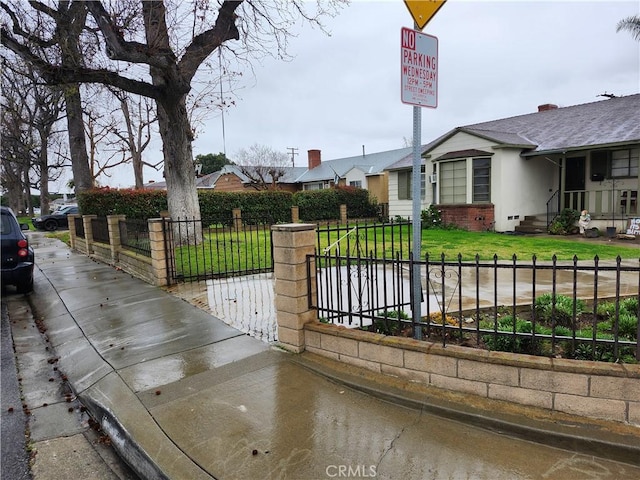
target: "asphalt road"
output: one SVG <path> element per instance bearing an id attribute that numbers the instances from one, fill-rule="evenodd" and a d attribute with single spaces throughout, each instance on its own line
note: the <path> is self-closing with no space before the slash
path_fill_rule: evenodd
<path id="1" fill-rule="evenodd" d="M 59 480 L 80 479 L 103 480 L 135 480 L 139 479 L 111 448 L 109 438 L 100 431 L 95 421 L 89 417 L 85 409 L 74 396 L 65 379 L 58 371 L 54 354 L 49 350 L 46 330 L 41 323 L 35 320 L 28 296 L 16 294 L 14 289 L 2 290 L 2 394 L 1 398 L 2 420 L 2 457 L 0 478 L 14 480 Z"/>
<path id="2" fill-rule="evenodd" d="M 9 323 L 8 309 L 6 304 L 3 300 L 1 310 L 1 342 L 0 346 L 1 386 L 1 396 L 0 403 L 2 408 L 1 421 L 1 477 L 7 479 L 17 480 L 30 479 L 29 462 L 29 456 L 26 449 L 26 440 L 25 436 L 27 425 L 27 418 L 22 408 L 11 330 Z"/>

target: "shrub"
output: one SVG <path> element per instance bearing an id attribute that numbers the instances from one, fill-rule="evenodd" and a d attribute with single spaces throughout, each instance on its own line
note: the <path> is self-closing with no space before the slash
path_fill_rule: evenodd
<path id="1" fill-rule="evenodd" d="M 625 299 L 620 303 L 620 307 L 621 311 L 624 311 L 630 314 L 637 316 L 638 312 L 638 299 L 639 298 L 635 297 Z"/>
<path id="2" fill-rule="evenodd" d="M 336 188 L 310 191 L 300 191 L 293 194 L 293 204 L 298 206 L 300 218 L 306 221 L 333 220 L 340 218 L 340 205 L 347 205 L 347 214 L 349 218 L 377 218 L 378 212 L 377 204 L 370 196 L 368 190 L 354 187 L 345 186 L 335 187 Z"/>
<path id="3" fill-rule="evenodd" d="M 564 209 L 553 221 L 549 228 L 549 233 L 557 235 L 564 235 L 575 232 L 577 230 L 576 223 L 580 216 L 580 214 L 577 210 L 569 209 Z"/>
<path id="4" fill-rule="evenodd" d="M 430 205 L 427 209 L 421 212 L 421 223 L 423 229 L 437 228 L 441 228 L 443 225 L 441 211 L 437 209 L 434 205 Z"/>
<path id="5" fill-rule="evenodd" d="M 555 309 L 554 311 L 553 294 L 548 293 L 536 298 L 534 304 L 534 308 L 537 319 L 552 324 L 554 320 L 556 325 L 572 328 L 573 318 L 574 299 L 564 295 L 555 295 Z M 586 306 L 585 302 L 580 299 L 575 299 L 576 316 L 580 315 L 584 310 Z"/>
<path id="6" fill-rule="evenodd" d="M 108 187 L 92 189 L 78 193 L 77 198 L 80 211 L 85 215 L 96 215 L 101 217 L 118 214 L 126 215 L 130 219 L 145 219 L 159 217 L 161 212 L 167 209 L 166 191 L 158 190 L 114 189 Z"/>
<path id="7" fill-rule="evenodd" d="M 606 301 L 608 302 L 598 303 L 596 311 L 597 315 L 604 318 L 609 318 L 614 315 L 616 310 L 616 306 L 614 302 L 610 302 Z"/>
<path id="8" fill-rule="evenodd" d="M 373 323 L 372 327 L 374 332 L 386 335 L 398 335 L 402 330 L 404 325 L 409 325 L 410 318 L 408 314 L 400 309 L 400 311 L 394 310 L 378 311 L 376 316 L 385 318 L 376 318 Z"/>
<path id="9" fill-rule="evenodd" d="M 541 354 L 545 342 L 538 339 L 508 335 L 514 332 L 514 323 L 516 333 L 533 333 L 533 326 L 532 322 L 517 318 L 508 315 L 498 320 L 497 331 L 505 333 L 499 334 L 491 333 L 482 335 L 482 339 L 486 347 L 490 350 L 537 355 Z M 493 322 L 489 321 L 482 321 L 480 327 L 486 329 L 493 329 Z M 536 333 L 542 333 L 540 325 L 536 325 Z"/>
<path id="10" fill-rule="evenodd" d="M 636 340 L 637 337 L 638 319 L 636 316 L 625 312 L 619 315 L 618 326 L 618 332 L 619 336 L 623 336 L 631 340 Z"/>

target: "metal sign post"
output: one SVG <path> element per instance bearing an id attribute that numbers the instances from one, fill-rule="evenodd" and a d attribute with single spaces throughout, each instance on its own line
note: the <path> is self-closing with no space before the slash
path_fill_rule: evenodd
<path id="1" fill-rule="evenodd" d="M 421 107 L 437 108 L 437 80 L 438 42 L 436 37 L 423 34 L 416 29 L 422 29 L 444 2 L 431 2 L 438 6 L 432 9 L 433 5 L 429 6 L 429 11 L 414 12 L 416 6 L 421 7 L 419 3 L 413 2 L 405 2 L 414 17 L 415 29 L 402 28 L 401 35 L 401 102 L 413 105 L 413 151 L 412 174 L 412 223 L 413 231 L 412 240 L 413 244 L 412 251 L 413 262 L 411 272 L 412 288 L 411 297 L 412 319 L 414 327 L 414 338 L 422 340 L 421 313 L 422 290 L 420 266 L 421 254 L 422 159 L 421 154 Z"/>
<path id="2" fill-rule="evenodd" d="M 413 236 L 412 240 L 413 244 L 412 251 L 413 256 L 412 281 L 412 318 L 414 326 L 421 322 L 421 310 L 422 292 L 420 268 L 421 252 L 421 139 L 421 107 L 413 106 L 413 154 L 412 177 L 412 198 Z M 422 340 L 422 327 L 414 328 L 414 339 Z"/>

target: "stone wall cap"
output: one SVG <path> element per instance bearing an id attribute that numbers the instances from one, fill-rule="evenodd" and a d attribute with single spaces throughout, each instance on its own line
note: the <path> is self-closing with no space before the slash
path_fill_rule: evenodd
<path id="1" fill-rule="evenodd" d="M 300 231 L 304 231 L 311 230 L 316 228 L 316 224 L 300 223 L 291 223 L 287 224 L 276 224 L 271 227 L 272 231 L 294 231 L 292 232 Z"/>

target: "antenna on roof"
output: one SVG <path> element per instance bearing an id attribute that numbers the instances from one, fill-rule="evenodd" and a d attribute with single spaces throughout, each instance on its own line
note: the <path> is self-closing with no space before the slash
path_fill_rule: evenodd
<path id="1" fill-rule="evenodd" d="M 613 98 L 617 98 L 617 96 L 616 95 L 612 93 L 607 93 L 605 90 L 605 93 L 597 95 L 597 97 L 606 97 L 610 99 Z"/>

